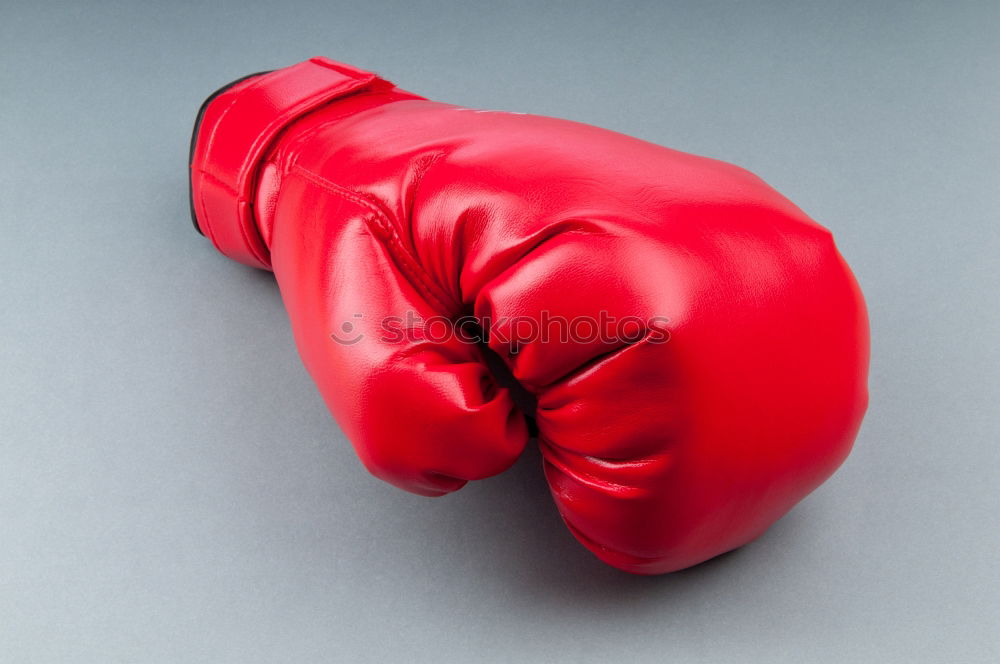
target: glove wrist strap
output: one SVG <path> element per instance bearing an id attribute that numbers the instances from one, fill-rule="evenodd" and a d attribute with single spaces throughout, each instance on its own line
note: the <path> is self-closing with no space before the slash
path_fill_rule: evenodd
<path id="1" fill-rule="evenodd" d="M 256 226 L 252 205 L 258 165 L 277 136 L 295 120 L 329 102 L 371 86 L 381 80 L 374 74 L 322 58 L 314 58 L 291 67 L 241 80 L 206 101 L 195 127 L 191 155 L 191 208 L 196 228 L 209 237 L 220 252 L 242 263 L 266 269 L 270 269 L 270 253 Z"/>

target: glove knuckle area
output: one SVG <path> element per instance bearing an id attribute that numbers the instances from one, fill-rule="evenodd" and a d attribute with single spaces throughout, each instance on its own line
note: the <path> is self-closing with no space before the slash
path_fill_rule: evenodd
<path id="1" fill-rule="evenodd" d="M 834 471 L 849 451 L 867 403 L 867 325 L 860 294 L 825 232 L 806 230 L 784 264 L 771 261 L 766 247 L 755 263 L 703 266 L 691 261 L 680 293 L 662 303 L 671 307 L 670 340 L 664 344 L 638 343 L 609 355 L 545 387 L 539 392 L 537 419 L 547 478 L 562 516 L 575 536 L 601 560 L 632 573 L 655 574 L 681 569 L 734 549 L 756 538 Z M 727 252 L 730 243 L 716 239 L 716 246 Z"/>

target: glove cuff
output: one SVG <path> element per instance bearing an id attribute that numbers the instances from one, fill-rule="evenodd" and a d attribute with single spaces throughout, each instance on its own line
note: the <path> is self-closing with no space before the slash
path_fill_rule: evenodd
<path id="1" fill-rule="evenodd" d="M 253 211 L 254 190 L 259 164 L 278 135 L 295 120 L 329 102 L 384 81 L 374 74 L 322 58 L 313 58 L 288 68 L 246 77 L 228 85 L 208 98 L 202 106 L 193 132 L 190 159 L 190 197 L 192 218 L 197 230 L 208 237 L 221 253 L 244 264 L 270 270 L 270 252 L 258 230 Z"/>

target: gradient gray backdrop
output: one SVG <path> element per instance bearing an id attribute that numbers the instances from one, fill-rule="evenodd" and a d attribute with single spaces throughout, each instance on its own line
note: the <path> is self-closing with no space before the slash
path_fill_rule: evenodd
<path id="1" fill-rule="evenodd" d="M 1000 174 L 1000 4 L 993 2 L 800 3 L 525 3 L 327 2 L 5 2 L 0 16 L 0 662 L 528 662 L 996 662 L 1000 656 L 998 477 Z M 833 230 L 868 298 L 873 328 L 872 405 L 853 454 L 837 475 L 753 545 L 695 569 L 661 578 L 631 577 L 596 562 L 563 528 L 546 492 L 535 450 L 505 474 L 438 501 L 411 496 L 368 476 L 325 409 L 296 355 L 279 294 L 269 275 L 227 261 L 189 226 L 185 171 L 190 125 L 203 96 L 242 74 L 291 64 L 319 54 L 377 70 L 405 87 L 442 101 L 572 118 L 747 166 Z"/>

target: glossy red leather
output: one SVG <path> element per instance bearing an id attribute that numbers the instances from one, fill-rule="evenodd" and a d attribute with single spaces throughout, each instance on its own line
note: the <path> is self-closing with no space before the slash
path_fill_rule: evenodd
<path id="1" fill-rule="evenodd" d="M 409 491 L 435 497 L 507 469 L 530 441 L 526 418 L 488 368 L 481 347 L 456 338 L 386 339 L 384 320 L 412 313 L 421 319 L 471 317 L 496 323 L 488 344 L 537 403 L 534 418 L 552 496 L 572 534 L 601 560 L 630 572 L 656 575 L 693 565 L 753 540 L 830 475 L 848 454 L 867 406 L 868 329 L 862 294 L 828 232 L 750 172 L 722 162 L 686 154 L 604 130 L 560 119 L 461 108 L 420 98 L 366 72 L 320 58 L 238 83 L 209 103 L 199 127 L 192 166 L 192 192 L 198 225 L 226 256 L 275 272 L 302 358 L 334 415 L 370 472 Z M 652 326 L 637 340 L 541 341 L 511 322 L 547 316 L 665 320 L 670 340 L 655 343 Z"/>

